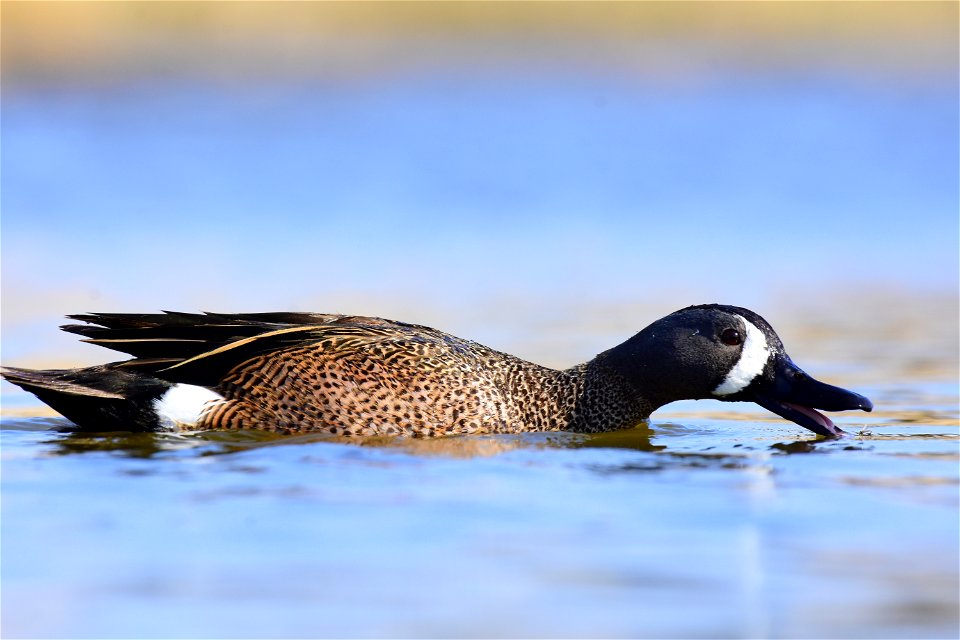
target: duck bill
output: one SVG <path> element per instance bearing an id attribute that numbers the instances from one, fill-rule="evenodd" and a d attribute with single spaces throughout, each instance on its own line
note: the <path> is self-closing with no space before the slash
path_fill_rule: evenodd
<path id="1" fill-rule="evenodd" d="M 872 410 L 874 404 L 867 398 L 854 392 L 818 381 L 806 374 L 786 357 L 782 355 L 774 365 L 772 382 L 763 385 L 754 392 L 752 400 L 766 409 L 819 435 L 835 438 L 844 433 L 831 419 L 818 411 L 864 410 L 868 412 Z"/>

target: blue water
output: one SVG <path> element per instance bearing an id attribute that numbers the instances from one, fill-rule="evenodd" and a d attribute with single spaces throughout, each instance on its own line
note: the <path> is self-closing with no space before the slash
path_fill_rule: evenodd
<path id="1" fill-rule="evenodd" d="M 851 76 L 780 77 L 727 73 L 696 83 L 642 82 L 632 76 L 571 70 L 521 68 L 513 72 L 462 69 L 309 85 L 273 83 L 222 87 L 158 81 L 108 90 L 38 90 L 7 93 L 3 102 L 3 281 L 8 290 L 72 290 L 130 301 L 139 307 L 220 305 L 265 308 L 303 307 L 354 293 L 442 301 L 453 309 L 508 293 L 545 301 L 571 295 L 623 301 L 649 299 L 679 289 L 693 297 L 754 305 L 778 291 L 894 285 L 940 290 L 957 287 L 958 110 L 956 81 L 885 84 Z"/>
<path id="2" fill-rule="evenodd" d="M 10 637 L 561 637 L 953 637 L 957 630 L 957 428 L 881 424 L 868 435 L 818 445 L 790 426 L 688 418 L 601 438 L 565 434 L 455 438 L 436 448 L 424 442 L 372 447 L 307 438 L 264 440 L 251 435 L 103 437 L 55 435 L 43 421 L 6 421 L 3 437 L 4 631 Z"/>

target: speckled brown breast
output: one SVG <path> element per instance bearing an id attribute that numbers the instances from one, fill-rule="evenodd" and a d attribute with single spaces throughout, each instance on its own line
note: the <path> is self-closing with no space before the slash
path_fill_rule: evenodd
<path id="1" fill-rule="evenodd" d="M 566 371 L 548 369 L 447 334 L 425 332 L 405 327 L 357 324 L 317 330 L 315 342 L 257 356 L 233 368 L 216 388 L 228 401 L 212 409 L 199 427 L 207 429 L 269 429 L 285 432 L 321 431 L 341 435 L 372 435 L 405 434 L 424 436 L 454 434 L 562 430 L 599 431 L 636 424 L 650 413 L 634 401 L 622 382 L 589 370 L 585 365 Z"/>

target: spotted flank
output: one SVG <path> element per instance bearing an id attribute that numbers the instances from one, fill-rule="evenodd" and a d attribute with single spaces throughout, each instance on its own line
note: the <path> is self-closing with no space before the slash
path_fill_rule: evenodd
<path id="1" fill-rule="evenodd" d="M 84 430 L 192 431 L 203 430 L 267 430 L 282 433 L 321 432 L 346 436 L 395 435 L 421 436 L 563 430 L 585 432 L 609 431 L 637 426 L 659 407 L 680 399 L 712 398 L 727 401 L 752 401 L 822 436 L 837 437 L 842 430 L 816 410 L 872 409 L 864 396 L 815 381 L 792 363 L 772 327 L 756 313 L 739 307 L 712 304 L 689 307 L 668 315 L 587 362 L 562 370 L 551 369 L 428 327 L 371 317 L 305 313 L 199 314 L 166 312 L 158 314 L 89 314 L 69 316 L 80 323 L 62 327 L 91 343 L 128 354 L 130 359 L 90 368 L 57 370 L 2 369 L 2 377 L 36 395 Z"/>

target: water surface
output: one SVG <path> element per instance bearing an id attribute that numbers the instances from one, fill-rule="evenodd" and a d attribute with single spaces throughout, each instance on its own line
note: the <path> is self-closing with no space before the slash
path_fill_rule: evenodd
<path id="1" fill-rule="evenodd" d="M 958 438 L 955 385 L 928 385 L 922 413 L 894 389 L 867 389 L 883 406 L 876 413 L 837 420 L 852 433 L 839 441 L 818 440 L 801 429 L 737 404 L 679 402 L 636 430 L 594 436 L 566 433 L 356 441 L 313 436 L 279 437 L 255 432 L 186 435 L 76 434 L 62 432 L 62 418 L 8 418 L 2 422 L 3 488 L 3 628 L 5 637 L 155 637 L 955 637 L 957 632 L 958 554 Z"/>

